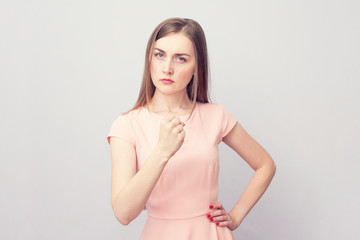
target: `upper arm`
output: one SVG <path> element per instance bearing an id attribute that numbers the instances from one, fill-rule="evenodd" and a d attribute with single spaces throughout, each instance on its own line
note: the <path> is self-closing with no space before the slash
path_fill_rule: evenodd
<path id="1" fill-rule="evenodd" d="M 273 160 L 263 147 L 250 136 L 241 125 L 237 122 L 230 132 L 223 138 L 223 142 L 225 143 L 235 151 L 255 170 L 268 164 L 274 164 Z"/>
<path id="2" fill-rule="evenodd" d="M 121 190 L 130 180 L 136 173 L 136 155 L 134 147 L 131 143 L 121 138 L 117 137 L 110 137 L 110 146 L 112 167 L 111 174 L 111 199 L 113 200 L 115 197 Z"/>

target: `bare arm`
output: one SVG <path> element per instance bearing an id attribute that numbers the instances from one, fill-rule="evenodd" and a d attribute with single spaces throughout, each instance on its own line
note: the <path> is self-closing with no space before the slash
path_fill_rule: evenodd
<path id="1" fill-rule="evenodd" d="M 226 144 L 239 154 L 255 171 L 255 172 L 244 192 L 234 207 L 230 212 L 230 214 L 235 221 L 236 227 L 240 225 L 243 220 L 263 194 L 269 185 L 276 171 L 276 167 L 274 162 L 271 157 L 262 146 L 253 139 L 243 128 L 238 122 L 235 126 L 223 140 Z"/>
<path id="2" fill-rule="evenodd" d="M 114 213 L 119 222 L 125 225 L 129 224 L 134 219 L 140 214 L 144 207 L 167 162 L 161 155 L 156 147 L 155 148 L 141 169 L 136 174 L 136 160 L 135 151 L 132 145 L 128 142 L 120 138 L 111 137 L 110 141 L 111 147 L 112 170 L 111 183 L 111 200 Z"/>
<path id="3" fill-rule="evenodd" d="M 168 115 L 161 123 L 158 143 L 145 162 L 140 170 L 136 173 L 136 155 L 134 147 L 128 141 L 115 137 L 110 137 L 110 145 L 112 164 L 111 189 L 111 200 L 112 206 L 115 216 L 122 224 L 127 225 L 141 213 L 151 193 L 162 173 L 168 161 L 171 157 L 182 145 L 185 135 L 184 131 L 179 119 L 173 115 Z"/>

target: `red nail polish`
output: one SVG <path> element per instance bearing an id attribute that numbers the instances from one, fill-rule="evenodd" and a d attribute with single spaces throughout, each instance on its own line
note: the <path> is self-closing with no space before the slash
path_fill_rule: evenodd
<path id="1" fill-rule="evenodd" d="M 219 223 L 216 223 L 217 226 L 219 226 Z"/>
<path id="2" fill-rule="evenodd" d="M 215 207 L 212 205 L 210 205 L 210 209 L 213 209 Z"/>
<path id="3" fill-rule="evenodd" d="M 212 216 L 209 214 L 206 216 L 209 218 Z"/>
<path id="4" fill-rule="evenodd" d="M 213 218 L 210 218 L 211 223 L 213 220 Z"/>

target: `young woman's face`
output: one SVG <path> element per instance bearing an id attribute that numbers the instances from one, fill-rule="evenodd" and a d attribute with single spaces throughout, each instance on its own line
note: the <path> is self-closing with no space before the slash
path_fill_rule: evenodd
<path id="1" fill-rule="evenodd" d="M 173 33 L 159 39 L 154 43 L 154 52 L 153 50 L 150 66 L 150 70 L 152 81 L 157 91 L 167 95 L 179 93 L 186 90 L 187 86 L 195 72 L 196 64 L 195 50 L 191 41 L 188 37 L 181 33 Z"/>

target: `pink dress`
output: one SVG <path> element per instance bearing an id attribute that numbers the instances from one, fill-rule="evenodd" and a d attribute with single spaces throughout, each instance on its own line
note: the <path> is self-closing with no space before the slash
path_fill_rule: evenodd
<path id="1" fill-rule="evenodd" d="M 146 205 L 148 216 L 140 240 L 233 240 L 234 238 L 230 229 L 226 227 L 219 227 L 208 219 L 206 215 L 210 211 L 209 206 L 218 201 L 218 188 L 219 160 L 218 145 L 236 124 L 237 120 L 219 104 L 207 103 L 197 103 L 192 115 L 181 116 L 180 118 L 185 124 L 185 140 L 181 147 L 169 161 L 151 194 Z M 113 136 L 122 138 L 130 142 L 136 150 L 137 169 L 141 169 L 148 156 L 157 143 L 159 134 L 159 127 L 163 116 L 150 112 L 145 108 L 139 108 L 117 118 L 113 123 L 107 139 Z"/>

